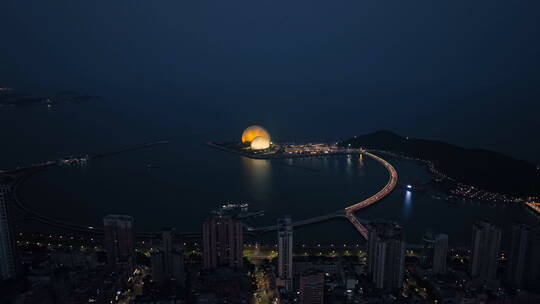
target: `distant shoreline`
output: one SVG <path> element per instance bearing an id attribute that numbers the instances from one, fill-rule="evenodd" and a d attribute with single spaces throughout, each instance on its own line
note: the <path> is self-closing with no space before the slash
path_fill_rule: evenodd
<path id="1" fill-rule="evenodd" d="M 331 156 L 342 155 L 358 154 L 359 152 L 355 151 L 347 152 L 334 152 L 322 154 L 282 154 L 284 153 L 277 154 L 253 155 L 255 154 L 246 153 L 236 149 L 232 149 L 227 147 L 221 144 L 210 142 L 203 143 L 210 147 L 220 150 L 247 157 L 253 159 L 263 160 L 282 159 L 312 158 L 331 157 Z"/>

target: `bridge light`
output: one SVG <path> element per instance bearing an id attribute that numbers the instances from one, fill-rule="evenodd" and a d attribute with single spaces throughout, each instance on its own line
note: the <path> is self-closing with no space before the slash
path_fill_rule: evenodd
<path id="1" fill-rule="evenodd" d="M 408 184 L 406 187 L 408 188 L 406 189 L 412 189 L 412 185 Z"/>

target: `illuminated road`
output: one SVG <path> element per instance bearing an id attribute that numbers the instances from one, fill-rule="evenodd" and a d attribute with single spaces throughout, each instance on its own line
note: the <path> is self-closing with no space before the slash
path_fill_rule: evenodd
<path id="1" fill-rule="evenodd" d="M 397 172 L 393 166 L 383 159 L 375 155 L 364 150 L 354 151 L 355 152 L 359 152 L 366 156 L 370 157 L 384 165 L 389 174 L 389 179 L 386 185 L 379 191 L 370 197 L 360 202 L 351 205 L 341 210 L 328 214 L 303 220 L 295 222 L 291 226 L 296 227 L 317 223 L 340 217 L 346 217 L 353 225 L 360 234 L 367 240 L 368 236 L 368 231 L 364 224 L 361 223 L 354 214 L 355 212 L 367 207 L 381 200 L 389 194 L 394 189 L 397 184 L 398 176 Z M 266 226 L 268 227 L 252 228 L 249 231 L 264 233 L 277 230 L 277 226 Z"/>
<path id="2" fill-rule="evenodd" d="M 375 155 L 368 152 L 364 152 L 364 155 L 368 156 L 376 160 L 385 166 L 389 174 L 389 179 L 385 187 L 375 194 L 367 199 L 352 205 L 345 208 L 345 215 L 347 218 L 354 226 L 361 235 L 367 240 L 368 238 L 368 232 L 366 227 L 358 220 L 354 214 L 355 212 L 375 203 L 379 201 L 388 195 L 395 187 L 397 183 L 398 177 L 397 171 L 395 169 L 392 165 L 383 159 Z"/>

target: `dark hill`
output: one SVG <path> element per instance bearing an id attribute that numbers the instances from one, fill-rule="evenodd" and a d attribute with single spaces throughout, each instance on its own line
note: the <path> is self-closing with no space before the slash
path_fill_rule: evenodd
<path id="1" fill-rule="evenodd" d="M 538 194 L 540 182 L 539 171 L 535 164 L 517 159 L 495 152 L 482 149 L 469 149 L 438 141 L 403 137 L 390 131 L 383 130 L 368 134 L 351 138 L 338 143 L 342 146 L 361 147 L 369 149 L 375 149 L 388 151 L 411 157 L 423 159 L 432 161 L 439 170 L 458 181 L 494 192 L 516 194 Z"/>

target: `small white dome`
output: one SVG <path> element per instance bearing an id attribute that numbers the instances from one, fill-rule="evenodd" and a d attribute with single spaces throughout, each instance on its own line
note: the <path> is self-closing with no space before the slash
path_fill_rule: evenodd
<path id="1" fill-rule="evenodd" d="M 270 140 L 268 137 L 264 136 L 256 136 L 251 142 L 250 146 L 252 150 L 259 150 L 266 149 L 270 147 Z"/>

